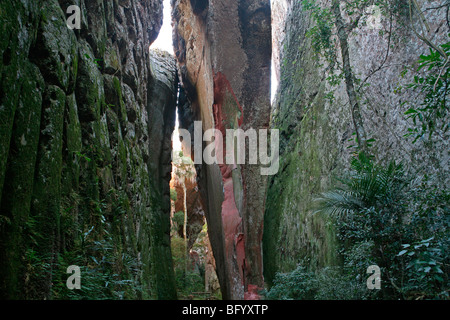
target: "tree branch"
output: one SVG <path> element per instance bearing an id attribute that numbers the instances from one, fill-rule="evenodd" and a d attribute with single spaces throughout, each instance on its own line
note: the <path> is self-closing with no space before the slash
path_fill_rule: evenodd
<path id="1" fill-rule="evenodd" d="M 429 40 L 429 39 L 422 35 L 418 33 L 414 26 L 413 19 L 412 14 L 413 16 L 413 7 L 415 7 L 417 12 L 418 12 L 422 22 L 426 27 L 429 32 L 429 27 L 422 12 L 421 12 L 416 0 L 409 0 L 409 11 L 411 23 L 411 26 L 413 31 L 419 39 L 426 43 L 427 45 L 435 50 L 443 57 L 447 60 L 448 58 L 447 54 L 440 48 Z"/>
<path id="2" fill-rule="evenodd" d="M 360 107 L 354 85 L 354 77 L 351 69 L 348 40 L 348 25 L 345 23 L 341 12 L 339 0 L 332 0 L 332 8 L 335 18 L 335 23 L 337 30 L 337 34 L 340 44 L 343 63 L 343 69 L 346 85 L 346 89 L 350 104 L 353 123 L 356 133 L 358 145 L 361 150 L 366 151 L 367 142 L 366 134 L 364 129 L 362 115 L 361 117 Z"/>
<path id="3" fill-rule="evenodd" d="M 389 33 L 387 49 L 385 57 L 383 61 L 376 70 L 370 71 L 372 72 L 368 75 L 366 77 L 358 88 L 357 91 L 359 92 L 368 79 L 374 75 L 374 74 L 382 69 L 388 58 L 390 51 L 391 37 L 392 31 L 393 17 L 391 12 L 390 21 Z"/>

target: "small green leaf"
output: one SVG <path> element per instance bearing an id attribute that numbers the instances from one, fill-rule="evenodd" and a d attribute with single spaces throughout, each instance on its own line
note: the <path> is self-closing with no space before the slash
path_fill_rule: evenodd
<path id="1" fill-rule="evenodd" d="M 405 115 L 417 113 L 418 111 L 412 108 L 411 108 L 405 112 Z"/>

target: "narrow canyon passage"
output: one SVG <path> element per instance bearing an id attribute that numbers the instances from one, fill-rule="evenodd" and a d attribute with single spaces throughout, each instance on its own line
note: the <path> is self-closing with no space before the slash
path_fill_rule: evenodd
<path id="1" fill-rule="evenodd" d="M 250 1 L 242 1 L 238 3 L 225 3 L 221 1 L 173 1 L 174 49 L 177 60 L 182 88 L 182 96 L 179 107 L 180 127 L 190 132 L 193 140 L 188 142 L 193 146 L 200 142 L 194 136 L 215 128 L 224 138 L 228 129 L 265 129 L 269 128 L 270 110 L 271 49 L 271 22 L 270 1 L 264 1 L 257 4 Z M 204 204 L 210 240 L 214 254 L 223 299 L 241 299 L 255 295 L 258 289 L 264 289 L 262 270 L 262 239 L 266 177 L 260 174 L 258 165 L 228 163 L 218 160 L 219 164 L 196 161 L 200 193 Z M 215 141 L 200 141 L 203 151 L 211 143 L 215 144 L 216 157 L 225 159 L 230 148 L 225 145 L 221 146 Z M 195 122 L 200 123 L 201 132 L 195 132 Z M 199 156 L 191 148 L 192 161 Z M 246 151 L 250 150 L 247 143 Z"/>
<path id="2" fill-rule="evenodd" d="M 436 0 L 331 1 L 323 0 L 25 0 L 0 2 L 0 300 L 113 300 L 402 299 L 448 299 L 450 238 L 448 229 L 449 141 L 448 119 L 450 84 L 450 1 Z M 367 281 L 372 269 L 374 282 Z"/>

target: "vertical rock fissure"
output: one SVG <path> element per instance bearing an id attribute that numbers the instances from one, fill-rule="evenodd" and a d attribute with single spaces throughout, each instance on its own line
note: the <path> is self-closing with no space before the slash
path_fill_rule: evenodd
<path id="1" fill-rule="evenodd" d="M 269 129 L 270 111 L 271 48 L 271 9 L 269 0 L 257 2 L 244 0 L 233 2 L 228 2 L 217 0 L 206 1 L 172 0 L 173 12 L 175 53 L 178 63 L 180 78 L 195 120 L 202 122 L 202 133 L 210 129 L 217 129 L 226 138 L 226 130 L 244 129 Z M 217 271 L 224 299 L 248 299 L 257 298 L 257 291 L 264 287 L 262 267 L 262 238 L 266 183 L 266 177 L 260 175 L 260 165 L 226 163 L 222 165 L 200 165 L 199 184 L 207 210 L 208 229 L 217 265 Z M 221 151 L 216 142 L 216 150 L 226 155 L 226 145 Z M 247 155 L 250 148 L 246 145 Z M 203 148 L 208 144 L 203 141 Z M 190 129 L 193 134 L 192 124 Z"/>

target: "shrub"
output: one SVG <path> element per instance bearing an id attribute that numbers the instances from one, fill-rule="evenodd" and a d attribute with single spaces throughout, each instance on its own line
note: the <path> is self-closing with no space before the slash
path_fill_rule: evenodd
<path id="1" fill-rule="evenodd" d="M 426 179 L 420 186 L 414 186 L 411 180 L 406 178 L 402 165 L 391 161 L 386 165 L 375 163 L 372 157 L 359 154 L 352 162 L 350 173 L 340 179 L 341 186 L 322 194 L 318 201 L 321 208 L 316 212 L 322 212 L 330 215 L 337 231 L 337 236 L 340 242 L 343 265 L 336 267 L 319 269 L 313 272 L 300 265 L 290 273 L 276 275 L 274 285 L 267 293 L 268 299 L 448 299 L 450 284 L 448 275 L 450 271 L 450 259 L 449 255 L 450 243 L 448 230 L 450 225 L 449 194 L 448 189 L 441 190 Z M 382 289 L 371 291 L 366 288 L 367 268 L 372 265 L 380 266 L 382 277 Z"/>

